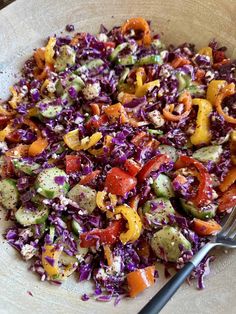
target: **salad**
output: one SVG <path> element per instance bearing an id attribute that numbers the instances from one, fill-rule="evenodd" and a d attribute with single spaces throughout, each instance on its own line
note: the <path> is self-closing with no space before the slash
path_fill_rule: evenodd
<path id="1" fill-rule="evenodd" d="M 153 285 L 158 275 L 157 261 L 164 264 L 167 276 L 169 268 L 180 269 L 208 241 L 210 236 L 219 232 L 221 219 L 236 206 L 236 123 L 235 62 L 227 58 L 226 47 L 221 47 L 214 41 L 197 51 L 193 44 L 185 43 L 179 46 L 165 46 L 158 34 L 153 35 L 148 21 L 139 17 L 129 19 L 121 26 L 108 30 L 102 25 L 99 34 L 75 33 L 73 25 L 67 25 L 66 30 L 74 35 L 53 36 L 46 39 L 45 46 L 34 50 L 33 56 L 25 62 L 20 80 L 10 88 L 12 95 L 8 101 L 2 101 L 0 107 L 0 168 L 1 172 L 0 189 L 0 202 L 6 211 L 6 219 L 11 220 L 13 225 L 6 231 L 5 237 L 9 244 L 18 250 L 23 259 L 31 263 L 30 269 L 39 275 L 42 281 L 60 284 L 74 273 L 79 281 L 92 280 L 94 284 L 94 291 L 81 297 L 85 301 L 92 297 L 100 301 L 109 301 L 115 296 L 117 303 L 122 296 L 135 297 L 146 288 Z M 211 256 L 204 259 L 190 276 L 198 279 L 198 288 L 204 288 L 203 278 L 209 271 Z"/>

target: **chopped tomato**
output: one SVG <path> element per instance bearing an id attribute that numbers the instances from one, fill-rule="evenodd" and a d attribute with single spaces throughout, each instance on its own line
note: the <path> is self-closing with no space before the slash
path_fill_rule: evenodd
<path id="1" fill-rule="evenodd" d="M 123 229 L 123 223 L 122 219 L 117 221 L 112 221 L 110 225 L 110 226 L 104 229 L 100 229 L 96 228 L 91 231 L 80 234 L 80 246 L 84 248 L 85 247 L 97 246 L 96 245 L 97 241 L 101 244 L 106 244 L 110 245 L 115 243 L 118 240 L 121 233 Z"/>
<path id="2" fill-rule="evenodd" d="M 149 177 L 152 171 L 156 171 L 164 164 L 168 163 L 170 160 L 170 158 L 166 155 L 163 154 L 156 156 L 149 160 L 143 167 L 140 171 L 138 175 L 138 180 L 141 182 L 145 180 L 145 179 Z"/>
<path id="3" fill-rule="evenodd" d="M 67 155 L 66 158 L 66 173 L 68 174 L 73 173 L 80 170 L 81 165 L 80 162 L 80 157 L 75 155 Z"/>
<path id="4" fill-rule="evenodd" d="M 143 269 L 139 269 L 135 271 L 128 273 L 127 276 L 128 285 L 129 287 L 130 297 L 136 297 L 136 296 L 147 288 L 153 285 L 155 281 L 154 275 L 155 273 L 155 266 L 150 266 Z"/>
<path id="5" fill-rule="evenodd" d="M 228 210 L 229 210 L 235 206 L 236 206 L 236 183 L 235 185 L 231 186 L 231 188 L 223 194 L 224 195 L 220 197 L 219 200 L 218 212 L 224 212 Z"/>
<path id="6" fill-rule="evenodd" d="M 94 128 L 96 129 L 105 124 L 108 122 L 108 118 L 107 115 L 103 114 L 97 119 L 94 119 L 94 117 L 91 117 L 89 121 L 85 124 L 86 128 Z"/>
<path id="7" fill-rule="evenodd" d="M 113 167 L 107 174 L 107 176 L 105 182 L 105 187 L 107 188 L 108 192 L 117 195 L 123 196 L 135 187 L 137 183 L 137 179 L 121 169 L 117 167 Z"/>
<path id="8" fill-rule="evenodd" d="M 106 49 L 107 48 L 115 48 L 115 44 L 116 46 L 115 42 L 105 42 L 103 43 Z"/>
<path id="9" fill-rule="evenodd" d="M 213 53 L 214 63 L 219 63 L 223 61 L 225 58 L 226 60 L 225 52 L 223 51 L 218 51 L 220 50 L 216 51 Z"/>
<path id="10" fill-rule="evenodd" d="M 20 134 L 19 134 L 18 130 L 16 130 L 6 135 L 6 140 L 12 143 L 19 143 L 21 140 Z"/>
<path id="11" fill-rule="evenodd" d="M 220 231 L 221 230 L 221 226 L 214 220 L 202 221 L 204 220 L 194 218 L 193 223 L 193 228 L 196 233 L 201 236 L 207 236 L 214 235 Z"/>
<path id="12" fill-rule="evenodd" d="M 208 204 L 213 198 L 213 194 L 212 183 L 211 177 L 207 170 L 201 163 L 194 159 L 190 157 L 186 156 L 180 156 L 176 163 L 175 164 L 175 169 L 178 169 L 186 167 L 195 167 L 198 172 L 197 178 L 198 176 L 199 184 L 197 194 L 197 196 L 190 200 L 198 207 Z"/>
<path id="13" fill-rule="evenodd" d="M 9 121 L 10 121 L 11 117 L 10 116 L 0 115 L 0 128 L 4 128 Z"/>
<path id="14" fill-rule="evenodd" d="M 137 175 L 141 168 L 140 164 L 135 161 L 132 159 L 127 159 L 125 162 L 124 166 L 127 171 L 130 175 L 135 176 Z"/>
<path id="15" fill-rule="evenodd" d="M 94 171 L 93 171 L 90 173 L 82 177 L 80 181 L 79 180 L 79 184 L 84 185 L 90 184 L 91 182 L 97 178 L 101 171 L 100 170 L 96 170 Z"/>

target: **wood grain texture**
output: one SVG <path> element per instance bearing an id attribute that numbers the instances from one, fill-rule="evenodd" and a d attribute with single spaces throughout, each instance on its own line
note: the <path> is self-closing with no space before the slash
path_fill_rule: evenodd
<path id="1" fill-rule="evenodd" d="M 100 1 L 90 0 L 73 0 L 69 1 L 59 0 L 18 0 L 0 11 L 0 73 L 0 97 L 6 97 L 8 93 L 8 87 L 15 79 L 14 74 L 19 70 L 22 63 L 32 53 L 32 49 L 41 45 L 46 37 L 64 30 L 66 24 L 71 23 L 75 25 L 76 30 L 96 32 L 102 22 L 108 27 L 119 24 L 127 18 L 140 15 L 152 21 L 152 28 L 161 33 L 165 42 L 178 44 L 187 41 L 195 42 L 198 47 L 206 45 L 214 36 L 224 45 L 229 47 L 229 54 L 236 57 L 235 49 L 236 45 L 236 0 L 221 1 L 171 0 L 159 1 L 153 0 L 147 1 L 135 0 L 104 0 Z M 0 238 L 0 314 L 35 313 L 87 313 L 136 313 L 166 281 L 161 277 L 153 288 L 146 291 L 134 300 L 124 300 L 119 306 L 115 307 L 110 303 L 100 303 L 92 301 L 82 302 L 80 298 L 83 292 L 91 292 L 91 285 L 87 283 L 78 283 L 75 278 L 71 278 L 60 287 L 56 287 L 49 284 L 40 282 L 36 276 L 27 270 L 27 265 L 19 259 L 17 253 Z M 217 251 L 218 258 L 212 267 L 212 271 L 206 282 L 206 291 L 199 291 L 193 286 L 184 285 L 163 310 L 163 314 L 178 314 L 182 313 L 197 314 L 225 313 L 230 314 L 236 312 L 236 300 L 235 296 L 236 280 L 236 270 L 235 253 L 231 251 L 226 255 L 221 249 Z M 2 234 L 6 227 L 3 210 L 1 210 L 0 233 Z M 28 295 L 27 291 L 31 291 L 33 296 Z"/>

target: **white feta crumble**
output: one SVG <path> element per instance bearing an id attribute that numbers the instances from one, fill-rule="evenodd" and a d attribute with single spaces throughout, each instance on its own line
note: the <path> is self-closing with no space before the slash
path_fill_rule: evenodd
<path id="1" fill-rule="evenodd" d="M 91 100 L 99 96 L 101 90 L 100 83 L 96 82 L 97 83 L 90 84 L 90 83 L 86 85 L 82 92 L 83 92 L 84 97 L 88 100 Z"/>
<path id="2" fill-rule="evenodd" d="M 5 153 L 8 149 L 6 142 L 2 141 L 1 143 L 0 141 L 0 151 L 3 153 Z"/>
<path id="3" fill-rule="evenodd" d="M 103 268 L 100 268 L 98 271 L 96 276 L 98 280 L 99 279 L 106 280 L 109 275 L 107 274 Z"/>
<path id="4" fill-rule="evenodd" d="M 21 253 L 24 259 L 27 260 L 31 259 L 35 254 L 37 250 L 31 245 L 30 244 L 26 244 L 22 247 L 21 252 Z"/>
<path id="5" fill-rule="evenodd" d="M 107 42 L 108 38 L 106 34 L 105 33 L 101 33 L 97 35 L 98 40 L 102 42 Z"/>
<path id="6" fill-rule="evenodd" d="M 54 129 L 55 133 L 59 133 L 64 130 L 64 127 L 61 125 L 56 125 Z"/>
<path id="7" fill-rule="evenodd" d="M 47 89 L 49 93 L 54 93 L 56 91 L 56 87 L 54 82 L 50 81 L 47 86 L 46 89 Z"/>
<path id="8" fill-rule="evenodd" d="M 150 120 L 156 127 L 160 127 L 164 125 L 165 121 L 162 117 L 160 112 L 157 110 L 155 110 L 151 112 L 148 115 L 148 116 Z"/>

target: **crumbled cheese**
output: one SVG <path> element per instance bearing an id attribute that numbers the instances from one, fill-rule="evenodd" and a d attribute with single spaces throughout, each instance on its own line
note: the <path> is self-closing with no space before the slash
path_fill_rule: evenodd
<path id="1" fill-rule="evenodd" d="M 165 121 L 162 117 L 160 112 L 157 110 L 155 110 L 151 112 L 148 115 L 148 116 L 150 120 L 156 127 L 160 127 L 164 125 Z"/>
<path id="2" fill-rule="evenodd" d="M 4 142 L 0 142 L 0 151 L 3 153 L 5 153 L 8 149 L 6 142 L 2 141 Z"/>
<path id="3" fill-rule="evenodd" d="M 49 93 L 54 93 L 56 91 L 56 87 L 54 82 L 50 81 L 47 86 L 48 87 L 46 87 Z"/>
<path id="4" fill-rule="evenodd" d="M 107 42 L 108 40 L 108 38 L 106 34 L 105 33 L 101 33 L 97 35 L 98 40 L 102 42 Z"/>
<path id="5" fill-rule="evenodd" d="M 21 252 L 21 253 L 24 259 L 27 260 L 31 259 L 35 254 L 36 253 L 36 249 L 31 245 L 30 244 L 26 244 L 22 247 Z"/>
<path id="6" fill-rule="evenodd" d="M 37 191 L 39 193 L 43 192 L 42 191 L 42 188 L 38 188 Z"/>
<path id="7" fill-rule="evenodd" d="M 92 84 L 87 84 L 83 90 L 84 97 L 88 100 L 91 100 L 99 96 L 101 89 L 100 84 L 97 82 Z"/>
<path id="8" fill-rule="evenodd" d="M 77 117 L 74 122 L 75 124 L 79 124 L 83 122 L 83 118 L 81 117 Z"/>
<path id="9" fill-rule="evenodd" d="M 103 268 L 100 268 L 97 273 L 96 278 L 99 279 L 106 280 L 109 276 L 108 275 Z"/>
<path id="10" fill-rule="evenodd" d="M 59 133 L 64 130 L 64 127 L 61 125 L 56 125 L 54 129 L 55 133 Z"/>
<path id="11" fill-rule="evenodd" d="M 53 155 L 52 153 L 52 158 L 55 159 L 59 158 L 59 154 L 58 156 L 55 152 Z"/>

